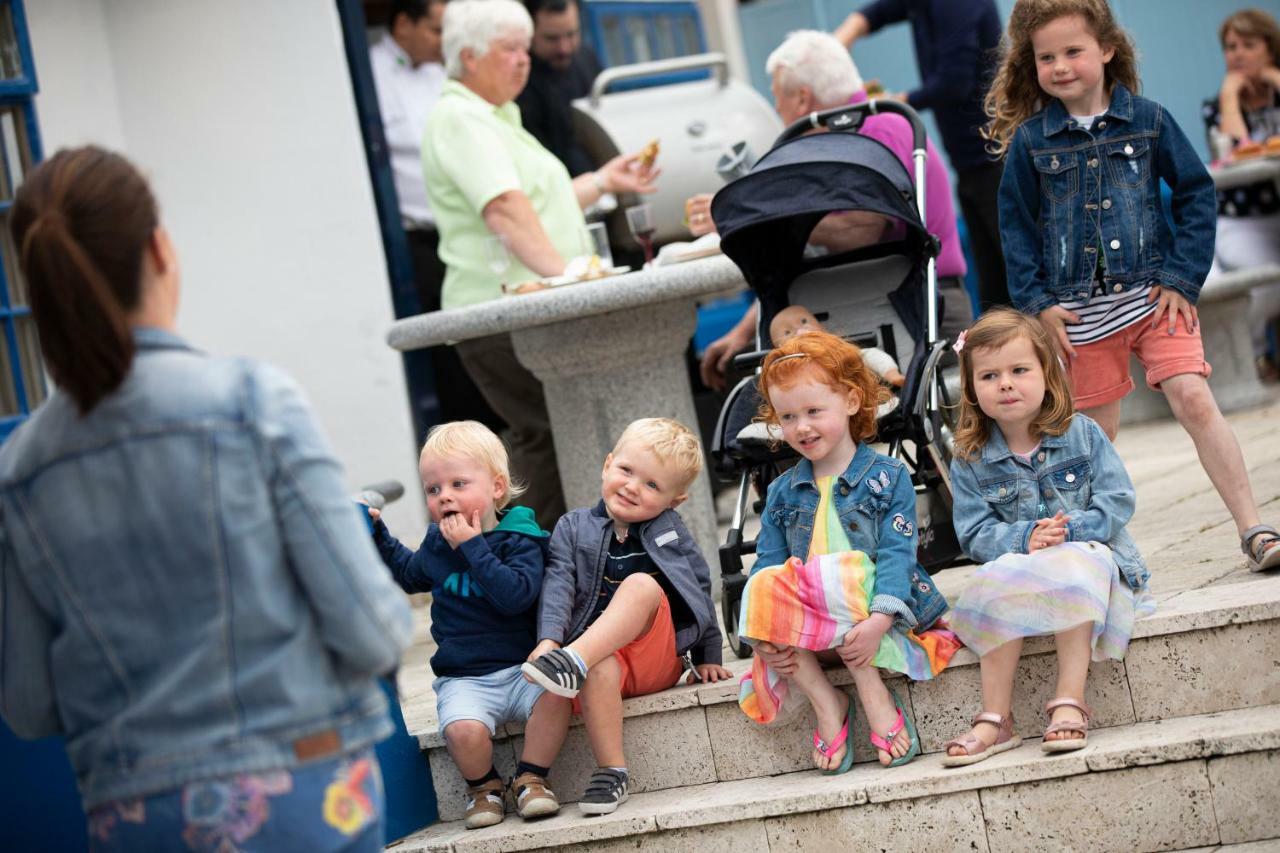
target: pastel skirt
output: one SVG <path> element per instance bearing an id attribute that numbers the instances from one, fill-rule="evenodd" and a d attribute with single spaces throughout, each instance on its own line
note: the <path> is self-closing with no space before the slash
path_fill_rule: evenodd
<path id="1" fill-rule="evenodd" d="M 1122 659 L 1131 638 L 1135 620 L 1154 611 L 1154 602 L 1146 591 L 1134 592 L 1125 582 L 1108 547 L 1097 542 L 1070 542 L 1029 554 L 1007 554 L 978 568 L 955 600 L 948 618 L 949 626 L 968 647 L 981 656 L 1014 639 L 1055 634 L 1087 622 L 1091 625 L 1092 660 Z"/>

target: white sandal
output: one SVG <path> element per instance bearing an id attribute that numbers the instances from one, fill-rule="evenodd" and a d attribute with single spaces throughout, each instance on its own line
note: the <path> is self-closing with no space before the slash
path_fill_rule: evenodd
<path id="1" fill-rule="evenodd" d="M 1247 529 L 1241 536 L 1241 550 L 1249 559 L 1249 569 L 1254 572 L 1258 572 L 1280 567 L 1280 533 L 1272 526 L 1259 524 Z"/>

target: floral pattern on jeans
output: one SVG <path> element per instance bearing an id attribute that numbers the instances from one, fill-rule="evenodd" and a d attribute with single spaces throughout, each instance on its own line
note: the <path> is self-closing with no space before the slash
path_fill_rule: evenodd
<path id="1" fill-rule="evenodd" d="M 269 818 L 271 811 L 269 798 L 289 793 L 294 788 L 291 773 L 281 770 L 255 774 L 243 774 L 226 781 L 205 781 L 186 785 L 182 791 L 183 839 L 192 851 L 229 851 L 256 835 Z"/>
<path id="2" fill-rule="evenodd" d="M 369 793 L 365 788 L 371 781 L 371 762 L 367 757 L 344 763 L 339 769 L 334 782 L 327 786 L 324 799 L 323 812 L 325 821 L 344 835 L 351 836 L 364 828 L 378 814 Z"/>

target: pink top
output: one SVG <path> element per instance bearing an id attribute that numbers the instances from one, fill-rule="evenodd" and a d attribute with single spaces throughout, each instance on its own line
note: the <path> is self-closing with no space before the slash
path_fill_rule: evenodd
<path id="1" fill-rule="evenodd" d="M 937 259 L 936 272 L 939 277 L 950 276 L 962 277 L 968 272 L 958 236 L 950 181 L 946 166 L 931 141 L 927 140 L 926 177 L 926 228 L 937 237 L 942 245 Z M 877 140 L 888 147 L 904 163 L 909 175 L 914 176 L 914 165 L 912 159 L 912 137 L 910 123 L 901 116 L 889 113 L 880 113 L 867 117 L 859 131 L 863 135 Z M 859 91 L 850 98 L 851 105 L 867 101 L 865 92 Z"/>

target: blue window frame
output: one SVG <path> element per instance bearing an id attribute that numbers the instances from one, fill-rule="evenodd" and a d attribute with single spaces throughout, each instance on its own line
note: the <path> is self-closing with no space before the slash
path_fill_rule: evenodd
<path id="1" fill-rule="evenodd" d="M 693 0 L 586 0 L 582 5 L 584 37 L 596 52 L 604 67 L 608 67 L 673 58 L 706 52 L 706 42 L 697 5 Z M 614 90 L 654 86 L 705 78 L 709 73 L 704 70 L 657 75 L 646 79 L 621 82 Z"/>
<path id="2" fill-rule="evenodd" d="M 38 88 L 22 0 L 0 0 L 0 327 L 3 333 L 0 349 L 3 354 L 4 369 L 0 373 L 0 442 L 45 398 L 47 392 L 34 323 L 30 313 L 25 285 L 18 272 L 17 251 L 10 234 L 9 220 L 15 191 L 28 171 L 43 158 L 34 102 Z"/>

